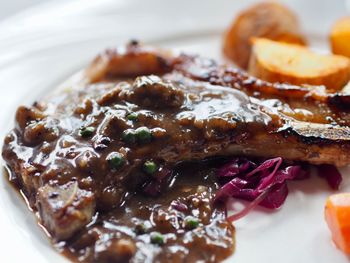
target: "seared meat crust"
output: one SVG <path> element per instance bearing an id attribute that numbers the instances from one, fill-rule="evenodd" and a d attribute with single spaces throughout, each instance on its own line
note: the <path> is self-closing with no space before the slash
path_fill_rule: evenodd
<path id="1" fill-rule="evenodd" d="M 329 94 L 321 87 L 300 87 L 267 83 L 250 77 L 239 71 L 196 56 L 178 55 L 143 47 L 133 43 L 123 48 L 109 51 L 98 56 L 84 72 L 83 76 L 73 89 L 53 95 L 30 107 L 19 107 L 16 116 L 16 127 L 7 135 L 3 148 L 3 157 L 20 187 L 24 191 L 33 207 L 39 210 L 43 224 L 56 239 L 67 239 L 86 225 L 96 211 L 105 212 L 124 204 L 132 194 L 153 179 L 144 168 L 145 162 L 151 160 L 157 164 L 159 175 L 180 161 L 199 160 L 216 155 L 237 155 L 267 157 L 280 156 L 291 161 L 304 161 L 314 164 L 328 163 L 343 166 L 350 163 L 350 120 L 346 110 L 348 97 L 343 94 Z"/>

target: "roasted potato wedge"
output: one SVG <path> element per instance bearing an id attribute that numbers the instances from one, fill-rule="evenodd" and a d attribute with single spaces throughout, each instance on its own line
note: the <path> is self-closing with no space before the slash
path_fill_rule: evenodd
<path id="1" fill-rule="evenodd" d="M 248 70 L 250 74 L 266 81 L 273 82 L 288 83 L 298 85 L 304 84 L 317 85 L 323 85 L 330 90 L 339 90 L 343 88 L 350 79 L 350 59 L 342 56 L 334 55 L 325 55 L 316 53 L 307 48 L 302 46 L 274 41 L 262 38 L 254 38 L 252 41 L 253 47 Z"/>
<path id="2" fill-rule="evenodd" d="M 331 30 L 330 37 L 331 46 L 333 54 L 337 54 L 345 56 L 350 57 L 350 17 L 345 17 L 335 22 Z"/>
<path id="3" fill-rule="evenodd" d="M 294 13 L 284 6 L 275 2 L 261 2 L 247 9 L 240 13 L 229 28 L 224 38 L 223 49 L 224 55 L 240 67 L 244 69 L 247 69 L 251 51 L 251 45 L 250 41 L 251 37 L 262 37 L 279 41 L 304 45 L 306 42 L 303 35 L 300 32 L 298 21 Z"/>

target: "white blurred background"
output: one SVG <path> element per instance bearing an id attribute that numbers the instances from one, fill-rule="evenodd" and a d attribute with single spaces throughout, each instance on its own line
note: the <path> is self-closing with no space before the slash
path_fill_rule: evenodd
<path id="1" fill-rule="evenodd" d="M 50 1 L 51 0 L 1 0 L 0 3 L 0 20 L 2 20 L 7 17 L 22 10 L 37 4 Z"/>

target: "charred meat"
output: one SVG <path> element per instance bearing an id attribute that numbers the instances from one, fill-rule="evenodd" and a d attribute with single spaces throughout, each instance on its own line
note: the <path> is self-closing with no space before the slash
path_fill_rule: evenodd
<path id="1" fill-rule="evenodd" d="M 28 107 L 21 106 L 17 111 L 15 128 L 6 136 L 2 154 L 12 174 L 12 178 L 27 197 L 32 207 L 39 212 L 41 221 L 55 240 L 64 240 L 72 253 L 83 261 L 109 262 L 118 257 L 123 262 L 165 261 L 170 255 L 176 263 L 184 259 L 173 255 L 190 255 L 191 261 L 200 260 L 215 262 L 229 255 L 233 248 L 233 229 L 225 220 L 221 210 L 212 206 L 210 200 L 215 187 L 206 185 L 194 191 L 179 190 L 183 198 L 179 200 L 175 210 L 171 200 L 165 199 L 159 205 L 149 205 L 150 200 L 139 196 L 146 191 L 149 196 L 156 196 L 176 178 L 173 168 L 186 161 L 199 161 L 210 157 L 231 155 L 265 157 L 279 156 L 291 161 L 304 161 L 314 164 L 331 164 L 342 166 L 350 164 L 350 120 L 347 111 L 349 97 L 343 94 L 329 94 L 321 87 L 300 87 L 267 83 L 250 77 L 239 71 L 199 57 L 181 54 L 177 55 L 140 46 L 135 42 L 123 48 L 107 51 L 97 57 L 83 73 L 83 77 L 74 88 L 49 97 Z M 142 228 L 140 236 L 129 230 L 141 222 L 147 225 L 148 231 Z M 197 232 L 185 233 L 186 223 L 191 217 L 200 218 L 191 221 Z M 193 254 L 197 245 L 207 252 Z M 163 250 L 156 247 L 167 243 Z M 151 255 L 145 251 L 152 246 Z"/>

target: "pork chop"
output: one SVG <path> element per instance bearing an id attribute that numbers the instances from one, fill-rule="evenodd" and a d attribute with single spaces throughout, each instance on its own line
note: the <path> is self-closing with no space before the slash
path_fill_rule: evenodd
<path id="1" fill-rule="evenodd" d="M 38 210 L 44 225 L 56 240 L 65 240 L 71 237 L 91 220 L 96 211 L 103 213 L 125 204 L 133 193 L 153 181 L 163 177 L 167 170 L 180 162 L 198 160 L 214 156 L 232 155 L 266 157 L 281 157 L 290 161 L 300 161 L 316 164 L 331 164 L 342 166 L 350 163 L 350 133 L 347 96 L 343 94 L 327 94 L 322 87 L 300 87 L 268 83 L 252 78 L 237 70 L 197 56 L 179 54 L 143 47 L 135 42 L 124 47 L 108 51 L 98 56 L 84 72 L 75 87 L 46 98 L 28 107 L 21 106 L 17 111 L 15 128 L 6 136 L 2 154 L 12 174 L 34 208 Z"/>

